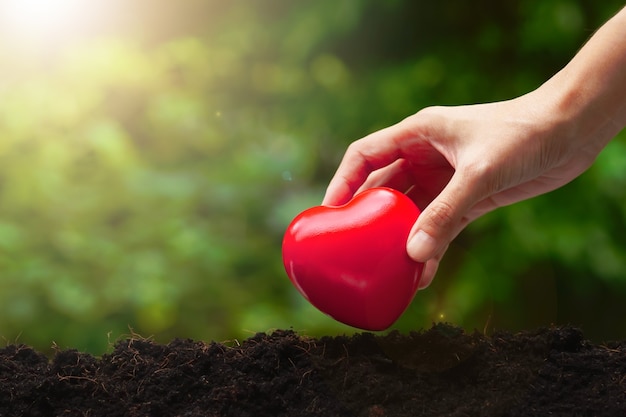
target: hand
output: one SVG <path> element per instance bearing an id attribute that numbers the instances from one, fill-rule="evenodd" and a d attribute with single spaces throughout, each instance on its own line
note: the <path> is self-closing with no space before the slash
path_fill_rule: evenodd
<path id="1" fill-rule="evenodd" d="M 626 7 L 597 32 L 566 67 L 540 87 L 529 94 L 503 102 L 453 107 L 432 107 L 423 110 L 395 125 L 372 134 L 351 144 L 327 189 L 323 205 L 338 205 L 346 202 L 355 194 L 373 186 L 388 186 L 407 193 L 422 211 L 408 238 L 407 251 L 410 257 L 426 264 L 420 288 L 429 285 L 450 242 L 474 219 L 497 208 L 553 190 L 569 182 L 588 168 L 602 149 L 626 124 Z"/>
<path id="2" fill-rule="evenodd" d="M 440 260 L 450 243 L 468 223 L 493 209 L 550 191 L 570 181 L 586 169 L 593 161 L 599 149 L 578 146 L 566 132 L 560 132 L 558 126 L 547 128 L 533 98 L 527 96 L 506 102 L 447 108 L 439 107 L 426 109 L 389 128 L 382 130 L 353 143 L 348 149 L 343 160 L 329 185 L 323 204 L 334 205 L 345 203 L 356 193 L 375 186 L 388 186 L 407 193 L 423 211 L 413 228 L 407 244 L 408 254 L 416 261 L 427 262 L 421 287 L 429 285 L 434 276 Z"/>

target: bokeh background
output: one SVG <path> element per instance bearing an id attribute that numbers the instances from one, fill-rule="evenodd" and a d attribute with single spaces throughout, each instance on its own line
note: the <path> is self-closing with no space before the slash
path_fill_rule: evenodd
<path id="1" fill-rule="evenodd" d="M 6 343 L 27 343 L 47 352 L 52 344 L 100 354 L 119 338 L 134 332 L 164 343 L 175 337 L 222 341 L 245 338 L 254 332 L 291 327 L 309 336 L 355 332 L 316 311 L 292 287 L 283 271 L 280 246 L 285 227 L 299 211 L 320 203 L 326 185 L 349 143 L 432 104 L 454 105 L 507 99 L 531 91 L 567 63 L 593 31 L 621 7 L 622 1 L 570 0 L 526 1 L 322 0 L 107 0 L 2 0 L 0 11 L 0 337 Z M 476 221 L 453 243 L 432 286 L 419 294 L 394 328 L 404 331 L 420 329 L 442 320 L 479 331 L 516 330 L 558 323 L 580 325 L 588 336 L 600 340 L 626 337 L 626 142 L 623 134 L 612 142 L 589 171 L 559 191 L 496 211 Z"/>

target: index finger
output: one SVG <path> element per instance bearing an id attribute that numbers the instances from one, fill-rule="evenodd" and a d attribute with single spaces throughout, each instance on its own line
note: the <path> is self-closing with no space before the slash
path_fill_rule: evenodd
<path id="1" fill-rule="evenodd" d="M 389 165 L 403 156 L 402 144 L 411 132 L 401 123 L 380 130 L 350 144 L 337 170 L 329 183 L 322 205 L 341 205 L 350 200 L 372 172 Z"/>

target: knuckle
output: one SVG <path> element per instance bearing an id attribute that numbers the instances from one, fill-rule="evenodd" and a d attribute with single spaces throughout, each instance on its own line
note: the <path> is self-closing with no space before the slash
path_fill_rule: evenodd
<path id="1" fill-rule="evenodd" d="M 453 226 L 455 221 L 454 216 L 454 209 L 451 204 L 444 201 L 437 201 L 432 203 L 430 207 L 428 208 L 429 212 L 429 217 L 428 219 L 432 226 L 437 229 L 448 229 Z"/>

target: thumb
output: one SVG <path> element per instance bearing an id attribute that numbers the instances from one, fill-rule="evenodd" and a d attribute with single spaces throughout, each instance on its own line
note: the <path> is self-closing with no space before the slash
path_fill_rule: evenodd
<path id="1" fill-rule="evenodd" d="M 468 212 L 477 199 L 468 183 L 456 172 L 443 190 L 423 211 L 419 216 L 410 233 L 407 243 L 407 252 L 412 259 L 418 262 L 425 262 L 441 255 L 449 244 L 469 222 Z"/>

